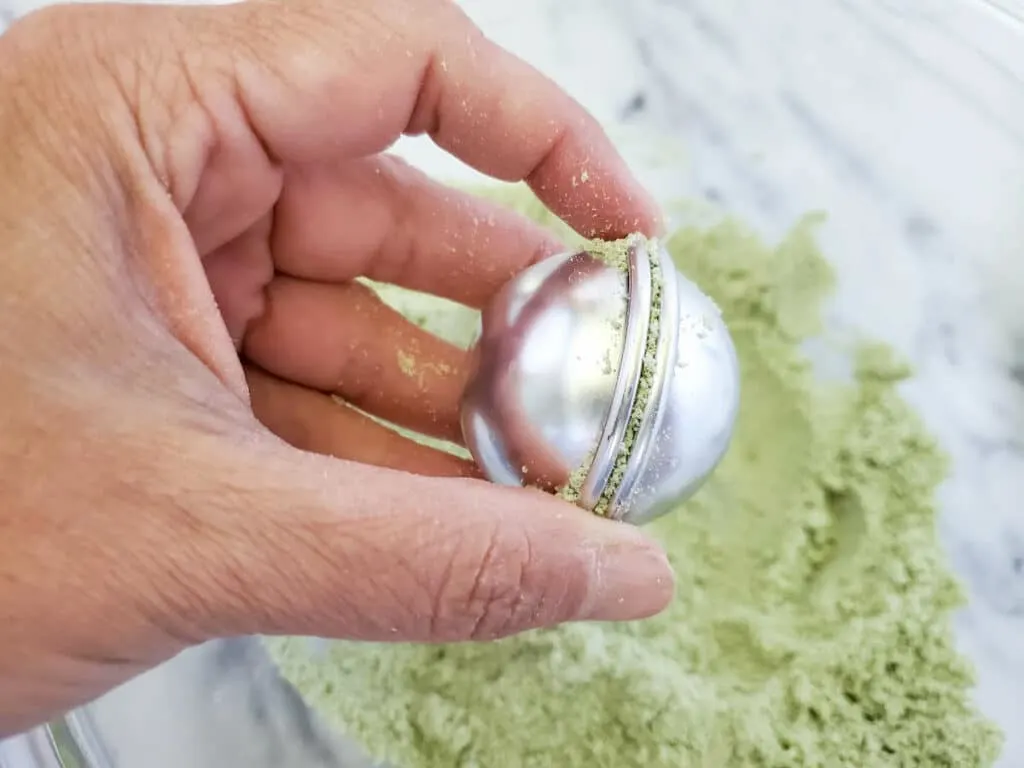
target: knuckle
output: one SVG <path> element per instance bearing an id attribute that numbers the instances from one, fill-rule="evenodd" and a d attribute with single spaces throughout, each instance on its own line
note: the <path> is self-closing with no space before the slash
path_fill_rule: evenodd
<path id="1" fill-rule="evenodd" d="M 434 612 L 432 632 L 438 639 L 461 640 L 492 640 L 554 623 L 569 615 L 573 608 L 568 598 L 574 591 L 569 587 L 576 579 L 573 569 L 556 568 L 539 553 L 539 548 L 529 533 L 518 526 L 498 523 L 487 530 L 464 533 Z"/>

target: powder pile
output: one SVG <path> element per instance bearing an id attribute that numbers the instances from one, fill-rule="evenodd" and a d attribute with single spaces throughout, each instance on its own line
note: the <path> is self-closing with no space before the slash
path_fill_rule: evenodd
<path id="1" fill-rule="evenodd" d="M 800 346 L 819 332 L 820 305 L 832 286 L 831 272 L 814 245 L 812 224 L 799 225 L 779 247 L 768 247 L 738 224 L 726 222 L 704 229 L 681 229 L 666 241 L 680 268 L 719 304 L 733 335 L 742 368 L 742 401 L 733 445 L 713 477 L 693 499 L 649 528 L 664 543 L 678 576 L 675 602 L 660 617 L 629 624 L 574 624 L 493 643 L 426 646 L 331 643 L 321 658 L 299 637 L 267 641 L 283 673 L 326 720 L 395 768 L 534 768 L 780 766 L 957 766 L 990 766 L 1000 747 L 1000 736 L 968 703 L 973 673 L 954 648 L 949 615 L 962 599 L 936 538 L 934 493 L 946 470 L 944 457 L 895 388 L 910 373 L 880 344 L 856 349 L 853 380 L 827 383 L 816 378 Z M 529 194 L 518 188 L 497 193 L 502 201 L 564 232 Z M 436 330 L 453 316 L 430 312 L 424 298 L 403 296 L 395 300 Z"/>

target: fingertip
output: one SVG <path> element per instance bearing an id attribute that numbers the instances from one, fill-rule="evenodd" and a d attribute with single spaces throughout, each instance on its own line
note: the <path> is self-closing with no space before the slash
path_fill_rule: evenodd
<path id="1" fill-rule="evenodd" d="M 664 209 L 653 193 L 644 189 L 642 193 L 645 199 L 644 203 L 645 213 L 642 219 L 641 228 L 635 230 L 650 237 L 662 237 L 668 233 L 668 218 Z"/>
<path id="2" fill-rule="evenodd" d="M 650 236 L 662 234 L 664 216 L 656 199 L 637 179 L 623 158 L 595 122 L 590 132 L 600 136 L 589 140 L 577 136 L 573 142 L 563 142 L 527 177 L 527 182 L 536 195 L 555 213 L 584 237 L 616 239 L 638 232 Z"/>
<path id="3" fill-rule="evenodd" d="M 592 591 L 581 609 L 580 619 L 592 621 L 629 621 L 647 619 L 662 612 L 670 603 L 674 595 L 675 575 L 666 554 L 659 545 L 642 535 L 626 536 L 602 544 L 597 553 L 594 565 L 595 576 L 592 582 Z M 613 523 L 627 529 L 625 524 Z"/>
<path id="4" fill-rule="evenodd" d="M 457 27 L 463 33 L 430 40 L 433 58 L 445 66 L 431 67 L 418 103 L 430 114 L 414 122 L 432 127 L 431 136 L 438 145 L 486 175 L 507 181 L 525 181 L 551 211 L 585 237 L 619 238 L 637 232 L 656 236 L 661 218 L 658 204 L 637 180 L 599 121 L 546 75 L 483 36 L 467 17 L 461 14 Z"/>
<path id="5" fill-rule="evenodd" d="M 570 589 L 574 583 L 581 591 L 578 595 L 569 595 L 563 606 L 569 610 L 558 620 L 571 621 L 630 621 L 648 618 L 659 613 L 669 605 L 674 595 L 675 575 L 666 553 L 659 542 L 638 527 L 600 517 L 543 493 L 545 498 L 543 512 L 550 522 L 535 531 L 540 547 L 563 546 L 561 570 L 571 574 L 570 560 L 581 569 L 581 577 L 574 581 L 570 575 L 564 577 Z"/>

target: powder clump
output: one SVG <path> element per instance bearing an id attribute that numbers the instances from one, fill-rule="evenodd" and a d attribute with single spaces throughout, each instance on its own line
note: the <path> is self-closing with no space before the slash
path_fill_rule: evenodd
<path id="1" fill-rule="evenodd" d="M 651 524 L 650 531 L 664 543 L 677 574 L 676 597 L 666 613 L 647 621 L 625 624 L 573 624 L 490 643 L 426 646 L 332 642 L 322 657 L 301 637 L 267 640 L 284 675 L 329 722 L 395 768 L 781 767 L 990 766 L 997 756 L 1001 737 L 968 703 L 973 672 L 955 650 L 949 616 L 963 599 L 936 539 L 934 493 L 946 470 L 945 458 L 895 388 L 910 371 L 882 345 L 865 345 L 856 352 L 853 381 L 826 383 L 816 378 L 800 347 L 819 331 L 820 306 L 831 286 L 831 272 L 814 245 L 812 222 L 799 226 L 779 247 L 767 247 L 737 223 L 725 222 L 708 228 L 678 230 L 665 243 L 682 271 L 718 302 L 732 333 L 741 365 L 743 397 L 732 447 L 713 477 L 683 508 Z M 500 188 L 489 194 L 568 234 L 525 190 Z M 423 302 L 416 299 L 427 326 L 444 333 Z"/>
<path id="2" fill-rule="evenodd" d="M 584 460 L 580 466 L 576 468 L 570 473 L 569 478 L 565 485 L 556 490 L 556 495 L 564 501 L 575 504 L 579 501 L 582 495 L 582 490 L 593 462 L 593 454 L 591 453 Z"/>

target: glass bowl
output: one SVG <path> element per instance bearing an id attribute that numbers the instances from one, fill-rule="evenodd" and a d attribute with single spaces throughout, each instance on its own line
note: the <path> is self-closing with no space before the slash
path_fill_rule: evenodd
<path id="1" fill-rule="evenodd" d="M 954 472 L 942 490 L 941 536 L 970 601 L 955 619 L 959 646 L 978 668 L 977 703 L 1007 734 L 1001 766 L 1024 765 L 1024 734 L 1015 728 L 1016 694 L 1024 684 L 1024 526 L 1017 507 L 1024 491 L 1024 314 L 1020 300 L 1024 292 L 1024 28 L 1013 1 L 877 0 L 866 2 L 689 3 L 649 0 L 533 0 L 512 4 L 467 0 L 462 3 L 488 34 L 550 74 L 604 121 L 641 177 L 664 198 L 691 197 L 739 216 L 773 239 L 811 209 L 830 211 L 819 238 L 840 279 L 828 322 L 886 340 L 918 367 L 905 392 L 954 459 Z M 56 723 L 0 745 L 0 768 L 224 768 L 372 768 L 359 749 L 328 730 L 277 675 L 258 639 L 238 637 L 192 649 Z M 407 140 L 397 150 L 438 177 L 475 182 L 477 175 L 418 140 Z"/>

